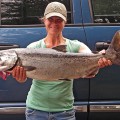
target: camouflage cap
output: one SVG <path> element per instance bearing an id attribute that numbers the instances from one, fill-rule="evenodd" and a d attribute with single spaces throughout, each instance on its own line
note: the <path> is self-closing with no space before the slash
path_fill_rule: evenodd
<path id="1" fill-rule="evenodd" d="M 44 13 L 44 17 L 47 18 L 54 16 L 56 16 L 60 17 L 65 21 L 67 21 L 67 11 L 65 5 L 59 2 L 52 2 L 48 4 L 46 8 Z"/>

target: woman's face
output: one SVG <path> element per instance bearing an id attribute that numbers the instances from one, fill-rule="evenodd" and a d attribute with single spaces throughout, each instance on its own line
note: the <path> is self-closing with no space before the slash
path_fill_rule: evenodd
<path id="1" fill-rule="evenodd" d="M 54 16 L 47 19 L 44 19 L 44 23 L 48 34 L 53 35 L 57 35 L 61 34 L 63 29 L 65 25 L 65 21 L 61 18 L 56 16 Z"/>

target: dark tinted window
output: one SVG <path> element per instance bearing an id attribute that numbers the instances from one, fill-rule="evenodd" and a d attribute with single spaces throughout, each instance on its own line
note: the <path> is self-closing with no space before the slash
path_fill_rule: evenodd
<path id="1" fill-rule="evenodd" d="M 1 7 L 1 19 L 0 24 L 3 25 L 20 25 L 37 24 L 41 24 L 40 20 L 39 19 L 41 16 L 42 18 L 44 13 L 45 7 L 46 7 L 48 3 L 55 1 L 57 1 L 63 3 L 66 7 L 68 11 L 68 22 L 66 23 L 71 23 L 72 20 L 71 19 L 72 17 L 71 8 L 70 4 L 71 6 L 70 0 L 1 0 L 0 9 Z"/>
<path id="2" fill-rule="evenodd" d="M 90 0 L 92 1 L 93 15 L 94 22 L 99 23 L 120 23 L 120 0 Z"/>

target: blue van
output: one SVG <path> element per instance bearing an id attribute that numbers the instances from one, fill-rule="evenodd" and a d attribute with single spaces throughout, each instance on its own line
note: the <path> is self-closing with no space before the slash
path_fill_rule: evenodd
<path id="1" fill-rule="evenodd" d="M 43 23 L 41 23 L 39 19 L 43 16 L 44 10 L 46 6 L 49 2 L 56 1 L 63 3 L 67 8 L 68 20 L 63 33 L 64 36 L 71 39 L 76 39 L 86 44 L 93 51 L 98 51 L 103 49 L 107 49 L 111 41 L 113 36 L 120 28 L 120 0 L 1 0 L 0 3 L 0 50 L 20 47 L 21 48 L 25 48 L 29 44 L 42 38 L 45 37 L 46 33 Z M 74 86 L 73 90 L 75 99 L 74 107 L 76 111 L 76 120 L 111 120 L 115 119 L 116 120 L 120 120 L 120 79 L 120 67 L 113 65 L 108 67 L 107 67 L 100 70 L 99 74 L 96 75 L 96 77 L 89 79 L 80 79 L 74 80 Z M 14 79 L 10 75 L 6 81 L 0 79 L 0 120 L 25 120 L 25 103 L 26 97 L 30 87 L 32 80 L 28 79 L 25 83 L 21 84 Z"/>

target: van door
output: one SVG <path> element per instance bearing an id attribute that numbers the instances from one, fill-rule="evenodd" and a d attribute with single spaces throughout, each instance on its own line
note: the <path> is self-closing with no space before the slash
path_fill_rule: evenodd
<path id="1" fill-rule="evenodd" d="M 64 37 L 68 38 L 72 40 L 78 40 L 85 43 L 86 45 L 86 38 L 82 23 L 83 21 L 81 13 L 82 13 L 81 8 L 81 1 L 79 0 L 11 0 L 13 1 L 7 0 L 4 0 L 0 1 L 0 10 L 1 8 L 0 15 L 0 48 L 8 49 L 11 46 L 17 46 L 21 48 L 25 48 L 26 46 L 32 42 L 39 40 L 45 37 L 46 36 L 46 32 L 45 28 L 43 24 L 40 20 L 43 16 L 46 5 L 50 2 L 57 1 L 62 3 L 66 5 L 67 10 L 67 14 L 68 18 L 67 23 L 63 32 Z M 5 120 L 9 119 L 7 118 L 8 116 L 10 120 L 17 120 L 15 119 L 21 120 L 25 119 L 24 110 L 25 112 L 25 101 L 29 90 L 32 83 L 32 79 L 28 79 L 25 83 L 22 84 L 18 83 L 11 75 L 7 77 L 9 78 L 5 81 L 0 78 L 0 118 L 1 120 Z M 77 119 L 81 118 L 81 120 L 87 120 L 87 108 L 88 104 L 89 88 L 89 80 L 80 79 L 74 81 L 74 88 L 73 88 L 75 99 L 75 103 L 76 115 Z M 17 113 L 18 109 L 20 111 Z"/>
<path id="2" fill-rule="evenodd" d="M 82 0 L 81 2 L 83 19 L 84 23 L 84 28 L 87 39 L 87 43 L 89 47 L 90 47 L 92 51 L 98 51 L 102 49 L 106 49 L 109 44 L 111 41 L 116 31 L 120 30 L 120 11 L 119 7 L 120 3 L 120 0 Z M 119 94 L 120 88 L 120 79 L 119 81 L 120 76 L 119 71 L 120 73 L 120 66 L 112 65 L 113 66 L 106 67 L 102 69 L 100 69 L 99 73 L 95 77 L 90 80 L 90 93 L 89 102 L 90 110 L 89 119 L 96 120 L 107 120 L 105 119 L 113 120 L 113 117 L 115 120 L 119 120 L 120 119 L 120 115 L 118 115 L 118 111 L 120 111 L 120 92 Z M 86 19 L 86 12 L 90 13 L 89 14 L 88 19 Z"/>

